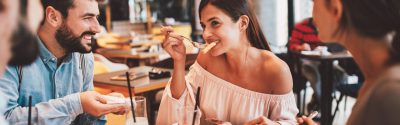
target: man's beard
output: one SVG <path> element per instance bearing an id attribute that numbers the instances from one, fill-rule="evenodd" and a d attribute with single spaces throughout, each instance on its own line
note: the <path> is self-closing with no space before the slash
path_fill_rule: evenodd
<path id="1" fill-rule="evenodd" d="M 12 57 L 9 62 L 10 65 L 27 65 L 31 63 L 36 60 L 36 59 L 39 54 L 38 43 L 39 41 L 36 35 L 36 31 L 35 33 L 31 32 L 26 24 L 22 20 L 21 18 L 18 23 L 18 26 L 13 33 L 11 40 L 11 45 Z"/>
<path id="2" fill-rule="evenodd" d="M 75 36 L 67 25 L 64 23 L 56 32 L 55 37 L 59 44 L 68 52 L 73 52 L 86 53 L 90 53 L 91 51 L 91 49 L 87 50 L 81 42 L 81 41 L 83 38 L 83 36 L 88 34 L 91 35 L 95 35 L 95 33 L 88 31 L 83 32 L 80 36 Z M 90 42 L 89 46 L 93 45 Z"/>

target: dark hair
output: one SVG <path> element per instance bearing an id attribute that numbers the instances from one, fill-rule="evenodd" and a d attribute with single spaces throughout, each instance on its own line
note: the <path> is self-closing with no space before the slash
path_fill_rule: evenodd
<path id="1" fill-rule="evenodd" d="M 350 26 L 356 30 L 356 31 L 362 35 L 374 38 L 382 38 L 386 36 L 391 33 L 395 33 L 390 52 L 391 57 L 388 61 L 389 64 L 400 63 L 400 0 L 343 0 L 343 15 L 340 24 L 341 29 L 343 29 Z M 326 0 L 328 5 L 330 0 Z"/>
<path id="2" fill-rule="evenodd" d="M 28 5 L 28 0 L 20 0 L 20 12 L 21 16 L 20 14 L 21 17 L 26 17 Z"/>
<path id="3" fill-rule="evenodd" d="M 51 6 L 55 9 L 59 11 L 63 16 L 65 19 L 68 15 L 68 10 L 73 7 L 73 4 L 74 0 L 42 0 L 42 4 L 45 11 L 47 7 Z"/>
<path id="4" fill-rule="evenodd" d="M 1 13 L 4 9 L 4 5 L 2 0 L 0 2 L 0 11 Z"/>
<path id="5" fill-rule="evenodd" d="M 20 0 L 20 17 L 18 20 L 18 25 L 14 31 L 13 32 L 11 39 L 11 51 L 13 56 L 11 58 L 8 63 L 8 64 L 13 65 L 27 65 L 35 61 L 39 54 L 38 44 L 38 40 L 35 32 L 31 32 L 29 29 L 28 23 L 26 22 L 27 14 L 27 9 L 29 0 Z"/>
<path id="6" fill-rule="evenodd" d="M 250 4 L 248 0 L 233 0 L 235 1 L 229 0 L 201 0 L 199 8 L 199 15 L 202 15 L 200 14 L 206 5 L 210 4 L 220 9 L 229 16 L 231 17 L 234 22 L 237 22 L 242 15 L 247 15 L 249 18 L 249 26 L 247 29 L 247 36 L 252 46 L 257 48 L 271 51 L 271 50 L 267 41 L 261 29 L 256 16 L 254 12 L 250 8 L 249 4 Z"/>
<path id="7" fill-rule="evenodd" d="M 13 56 L 11 58 L 8 63 L 8 64 L 13 65 L 26 65 L 30 64 L 35 61 L 39 54 L 38 43 L 39 42 L 35 32 L 31 32 L 31 31 L 27 25 L 26 21 L 21 18 L 20 18 L 18 22 L 18 26 L 13 32 L 11 45 L 11 51 Z"/>
<path id="8" fill-rule="evenodd" d="M 68 17 L 68 10 L 74 7 L 74 1 L 76 0 L 40 0 L 42 1 L 42 5 L 44 10 L 44 14 L 46 14 L 46 11 L 45 11 L 47 7 L 51 6 L 55 9 L 59 11 L 62 15 L 64 19 Z M 43 26 L 46 16 L 46 15 L 44 15 L 44 19 L 42 20 L 42 24 Z M 105 1 L 103 0 L 94 0 L 97 1 Z"/>

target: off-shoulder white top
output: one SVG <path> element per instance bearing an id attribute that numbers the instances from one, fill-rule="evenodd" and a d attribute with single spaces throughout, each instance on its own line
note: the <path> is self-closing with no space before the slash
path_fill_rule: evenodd
<path id="1" fill-rule="evenodd" d="M 202 119 L 208 118 L 212 118 L 232 123 L 234 125 L 240 125 L 256 118 L 260 116 L 264 116 L 281 124 L 289 124 L 293 125 L 296 124 L 296 115 L 298 111 L 293 91 L 282 95 L 266 94 L 253 91 L 237 86 L 214 75 L 207 71 L 196 62 L 191 67 L 189 72 L 185 77 L 187 89 L 179 99 L 172 98 L 170 87 L 170 83 L 166 86 L 160 106 L 156 123 L 159 125 L 170 125 L 177 122 L 178 116 L 177 112 L 179 107 L 188 106 L 195 106 L 195 97 L 197 88 L 201 86 L 200 103 L 201 114 Z"/>

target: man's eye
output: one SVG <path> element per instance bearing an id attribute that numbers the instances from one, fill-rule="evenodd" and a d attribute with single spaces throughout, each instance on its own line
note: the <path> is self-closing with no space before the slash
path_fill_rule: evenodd
<path id="1" fill-rule="evenodd" d="M 84 19 L 88 20 L 94 18 L 91 16 L 87 16 L 89 17 L 84 17 Z"/>

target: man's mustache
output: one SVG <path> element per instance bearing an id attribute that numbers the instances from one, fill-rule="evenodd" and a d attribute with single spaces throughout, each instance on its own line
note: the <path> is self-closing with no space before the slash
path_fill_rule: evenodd
<path id="1" fill-rule="evenodd" d="M 82 37 L 85 35 L 92 35 L 92 36 L 96 34 L 96 33 L 90 31 L 86 31 L 82 33 L 81 36 Z"/>

